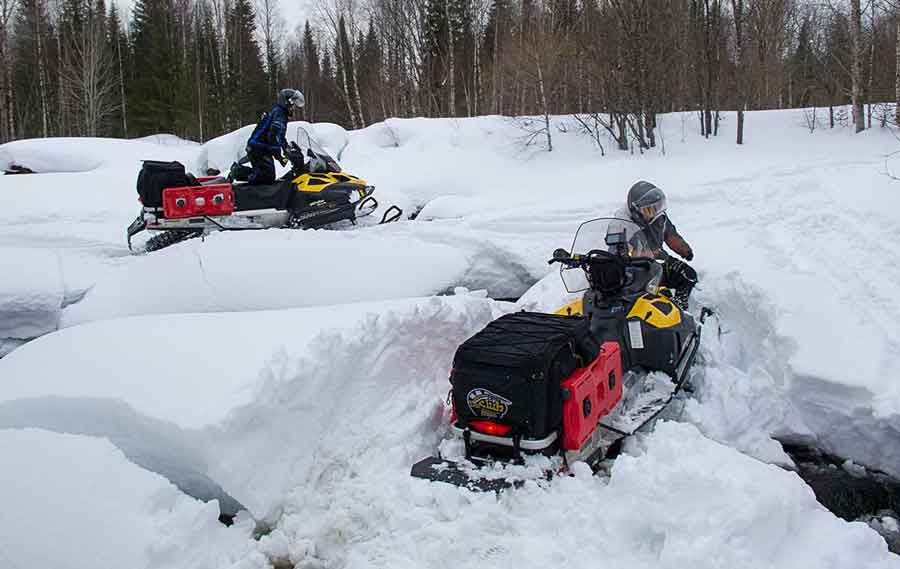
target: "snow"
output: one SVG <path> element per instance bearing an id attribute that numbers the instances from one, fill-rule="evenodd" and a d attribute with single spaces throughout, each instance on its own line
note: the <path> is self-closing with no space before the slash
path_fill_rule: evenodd
<path id="1" fill-rule="evenodd" d="M 56 329 L 63 301 L 64 293 L 57 256 L 51 251 L 16 248 L 0 248 L 0 274 L 15 275 L 15 278 L 6 278 L 0 281 L 0 338 L 24 340 L 43 335 Z"/>
<path id="2" fill-rule="evenodd" d="M 320 477 L 296 488 L 280 525 L 263 544 L 284 553 L 296 565 L 407 567 L 455 567 L 463 559 L 489 566 L 536 567 L 564 564 L 578 567 L 602 564 L 617 567 L 895 567 L 900 561 L 887 552 L 885 543 L 863 523 L 845 523 L 824 510 L 797 475 L 749 458 L 704 437 L 692 426 L 663 422 L 653 434 L 614 464 L 609 481 L 592 475 L 585 464 L 575 468 L 575 477 L 561 477 L 545 488 L 530 482 L 516 492 L 479 494 L 410 478 L 400 462 L 406 454 L 401 446 L 370 450 L 354 470 L 325 470 Z"/>
<path id="3" fill-rule="evenodd" d="M 69 326 L 88 321 L 130 315 L 167 313 L 241 311 L 311 306 L 428 295 L 440 292 L 456 282 L 467 269 L 467 257 L 458 250 L 442 244 L 416 242 L 380 232 L 266 230 L 251 236 L 241 232 L 213 234 L 204 241 L 196 240 L 151 255 L 127 259 L 114 271 L 98 281 L 82 300 L 63 311 L 62 326 Z M 416 265 L 433 267 L 427 272 L 410 272 L 407 267 Z"/>
<path id="4" fill-rule="evenodd" d="M 4 468 L 0 470 L 0 528 L 0 564 L 7 569 L 24 569 L 38 566 L 62 569 L 95 569 L 99 567 L 132 567 L 138 569 L 177 567 L 208 568 L 225 567 L 240 561 L 247 567 L 266 567 L 262 554 L 253 552 L 252 542 L 248 539 L 253 528 L 252 520 L 243 519 L 229 529 L 218 523 L 219 509 L 215 502 L 203 503 L 184 495 L 162 477 L 133 465 L 112 444 L 102 439 L 26 429 L 22 430 L 0 430 L 0 451 L 4 458 Z"/>
<path id="5" fill-rule="evenodd" d="M 285 492 L 313 466 L 309 461 L 335 421 L 334 405 L 340 405 L 347 417 L 365 417 L 377 395 L 397 383 L 398 397 L 384 403 L 410 410 L 429 399 L 440 402 L 455 346 L 500 313 L 491 300 L 467 295 L 262 312 L 144 317 L 102 321 L 66 329 L 31 342 L 0 361 L 0 377 L 11 378 L 0 393 L 0 428 L 38 427 L 57 431 L 109 437 L 134 461 L 165 474 L 180 485 L 211 496 L 229 495 L 262 518 L 279 508 Z M 153 346 L 134 341 L 135 333 L 153 339 Z M 71 354 L 66 358 L 46 358 L 46 354 L 61 351 Z"/>
<path id="6" fill-rule="evenodd" d="M 190 156 L 195 153 L 194 146 L 165 135 L 157 135 L 146 139 L 130 140 L 95 138 L 57 138 L 29 139 L 11 142 L 0 146 L 0 170 L 4 170 L 13 164 L 26 167 L 37 173 L 69 173 L 86 172 L 106 168 L 128 169 L 134 172 L 139 168 L 140 160 L 170 160 L 174 147 L 178 147 L 182 156 Z M 3 179 L 4 186 L 8 183 L 7 179 Z"/>
<path id="7" fill-rule="evenodd" d="M 122 233 L 137 211 L 134 181 L 140 158 L 180 160 L 195 172 L 227 167 L 240 156 L 252 125 L 198 147 L 176 141 L 42 140 L 0 145 L 0 158 L 51 173 L 0 177 L 0 355 L 0 429 L 38 428 L 109 439 L 140 472 L 153 469 L 192 495 L 220 499 L 224 509 L 244 507 L 276 529 L 240 555 L 250 568 L 259 555 L 304 566 L 449 566 L 464 558 L 492 566 L 586 565 L 600 558 L 614 566 L 896 567 L 882 540 L 864 524 L 846 524 L 821 508 L 799 478 L 772 465 L 791 465 L 778 440 L 800 441 L 863 466 L 900 476 L 900 398 L 895 359 L 900 347 L 900 304 L 891 285 L 900 279 L 894 216 L 900 198 L 884 160 L 896 143 L 890 131 L 805 130 L 801 111 L 748 112 L 746 145 L 734 146 L 726 113 L 722 138 L 702 140 L 693 114 L 661 116 L 661 148 L 642 155 L 599 150 L 565 117 L 556 118 L 553 153 L 520 147 L 520 131 L 506 119 L 394 119 L 354 132 L 329 124 L 290 123 L 289 138 L 307 125 L 346 168 L 374 185 L 382 208 L 395 202 L 417 218 L 386 226 L 343 227 L 336 231 L 264 231 L 217 234 L 147 255 L 129 255 Z M 672 219 L 693 247 L 700 282 L 692 304 L 713 306 L 717 314 L 704 329 L 693 394 L 680 417 L 631 443 L 606 480 L 583 472 L 502 496 L 482 495 L 409 478 L 410 464 L 434 452 L 445 432 L 447 372 L 457 344 L 504 310 L 554 310 L 572 298 L 547 260 L 556 247 L 569 247 L 579 222 L 618 210 L 628 187 L 643 178 L 666 189 Z M 194 524 L 170 526 L 172 542 L 191 543 Z M 514 305 L 481 298 L 522 298 Z"/>

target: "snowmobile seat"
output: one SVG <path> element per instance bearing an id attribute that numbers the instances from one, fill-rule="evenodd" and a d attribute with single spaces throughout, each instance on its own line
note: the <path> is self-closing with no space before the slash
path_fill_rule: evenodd
<path id="1" fill-rule="evenodd" d="M 199 178 L 198 179 L 199 184 L 203 186 L 224 184 L 229 183 L 226 177 L 222 176 L 212 176 Z"/>
<path id="2" fill-rule="evenodd" d="M 233 184 L 236 210 L 243 211 L 266 209 L 275 209 L 282 210 L 287 209 L 293 190 L 291 180 L 283 180 L 270 185 Z"/>

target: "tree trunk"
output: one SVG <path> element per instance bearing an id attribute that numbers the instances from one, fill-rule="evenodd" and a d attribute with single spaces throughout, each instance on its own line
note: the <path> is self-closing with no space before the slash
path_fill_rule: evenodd
<path id="1" fill-rule="evenodd" d="M 121 45 L 121 39 L 116 44 L 119 84 L 120 106 L 120 110 L 122 118 L 123 137 L 128 138 L 126 100 L 125 89 L 124 72 L 122 60 Z M 202 139 L 202 121 L 201 123 L 201 141 Z"/>
<path id="2" fill-rule="evenodd" d="M 542 67 L 540 60 L 540 55 L 536 54 L 536 63 L 539 91 L 544 119 L 544 127 L 547 143 L 548 153 L 553 151 L 550 123 L 549 109 L 547 101 L 543 74 Z"/>
<path id="3" fill-rule="evenodd" d="M 851 79 L 852 83 L 851 94 L 852 115 L 855 127 L 855 132 L 861 132 L 865 128 L 864 119 L 864 112 L 861 94 L 861 84 L 862 80 L 861 73 L 862 68 L 861 39 L 861 17 L 860 0 L 851 0 L 851 20 L 850 24 L 851 46 Z"/>
<path id="4" fill-rule="evenodd" d="M 34 29 L 38 70 L 39 97 L 40 101 L 42 128 L 42 137 L 49 137 L 48 120 L 47 98 L 46 88 L 47 80 L 46 63 L 44 59 L 44 51 L 42 45 L 42 31 L 43 26 L 40 16 L 40 3 L 34 2 L 35 15 L 34 13 L 35 30 Z"/>
<path id="5" fill-rule="evenodd" d="M 896 39 L 895 54 L 896 58 L 895 67 L 895 96 L 896 100 L 895 113 L 895 120 L 898 125 L 900 125 L 900 2 L 897 2 L 894 13 L 896 24 Z"/>
<path id="6" fill-rule="evenodd" d="M 736 83 L 738 95 L 737 126 L 736 142 L 739 146 L 743 144 L 744 124 L 744 112 L 746 105 L 746 78 L 743 65 L 743 0 L 732 0 L 732 4 L 735 30 L 735 47 Z"/>
<path id="7" fill-rule="evenodd" d="M 456 116 L 455 81 L 455 58 L 454 23 L 451 16 L 449 0 L 444 0 L 445 16 L 448 32 L 448 82 L 449 86 L 448 103 L 448 116 L 452 117 Z"/>

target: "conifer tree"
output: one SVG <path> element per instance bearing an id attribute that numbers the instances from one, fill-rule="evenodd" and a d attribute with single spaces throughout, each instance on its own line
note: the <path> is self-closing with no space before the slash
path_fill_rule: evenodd
<path id="1" fill-rule="evenodd" d="M 117 93 L 117 105 L 110 118 L 110 135 L 128 137 L 127 110 L 128 106 L 125 93 L 127 88 L 126 80 L 127 74 L 126 70 L 131 68 L 130 61 L 130 50 L 125 32 L 119 14 L 117 5 L 113 2 L 110 7 L 107 19 L 107 35 L 108 49 L 114 61 Z"/>
<path id="2" fill-rule="evenodd" d="M 257 122 L 262 112 L 268 109 L 277 93 L 269 93 L 266 77 L 264 72 L 260 47 L 256 40 L 256 24 L 254 10 L 249 0 L 235 0 L 226 22 L 226 33 L 228 37 L 227 70 L 227 85 L 231 93 L 229 114 L 226 127 L 236 128 Z"/>
<path id="3" fill-rule="evenodd" d="M 181 76 L 180 55 L 176 51 L 172 0 L 137 0 L 133 10 L 132 30 L 133 48 L 133 66 L 136 71 L 128 86 L 128 97 L 131 102 L 129 122 L 133 134 L 146 135 L 161 132 L 176 132 L 178 127 L 177 121 L 179 114 L 174 102 L 180 99 L 182 87 L 178 81 Z"/>

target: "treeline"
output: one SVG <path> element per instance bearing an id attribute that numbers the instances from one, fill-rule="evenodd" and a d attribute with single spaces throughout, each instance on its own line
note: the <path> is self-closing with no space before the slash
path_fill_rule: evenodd
<path id="1" fill-rule="evenodd" d="M 583 127 L 598 137 L 609 134 L 620 148 L 655 146 L 657 113 L 695 111 L 704 135 L 719 135 L 719 111 L 817 106 L 828 108 L 853 102 L 856 129 L 871 125 L 874 103 L 900 99 L 898 5 L 871 0 L 868 4 L 795 0 L 419 0 L 319 0 L 305 25 L 289 32 L 274 0 L 138 0 L 127 23 L 116 6 L 100 0 L 0 0 L 0 141 L 39 136 L 139 136 L 163 132 L 201 141 L 256 121 L 281 87 L 299 87 L 306 96 L 305 118 L 358 128 L 390 117 L 577 114 Z M 526 126 L 552 146 L 548 121 L 536 120 Z M 886 110 L 874 107 L 877 122 L 896 121 Z"/>

